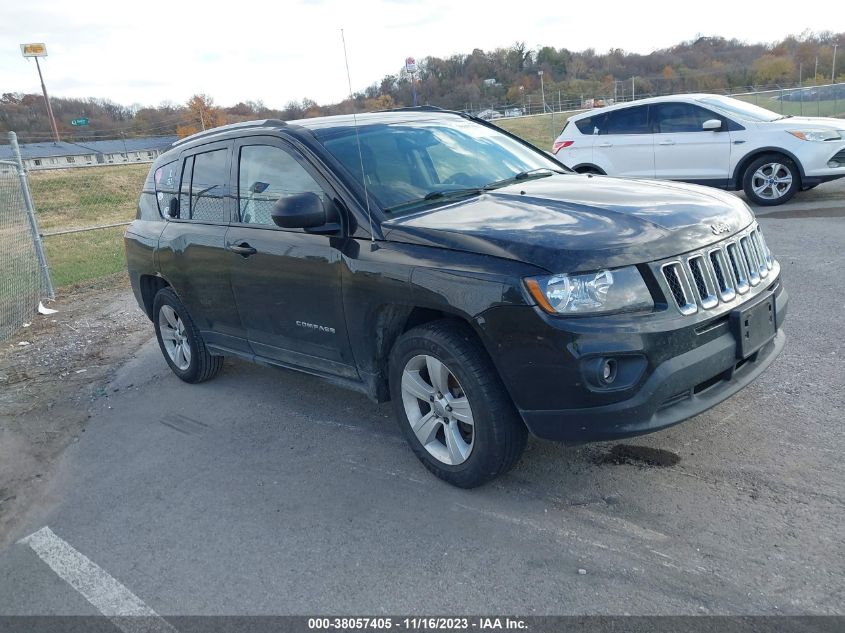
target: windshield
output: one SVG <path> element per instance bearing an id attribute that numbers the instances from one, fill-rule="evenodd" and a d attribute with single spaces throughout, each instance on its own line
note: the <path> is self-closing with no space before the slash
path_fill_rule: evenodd
<path id="1" fill-rule="evenodd" d="M 764 122 L 768 122 L 783 118 L 782 116 L 772 111 L 737 99 L 726 97 L 707 97 L 700 100 L 701 102 L 721 110 L 725 113 L 734 115 L 738 117 L 749 121 Z"/>
<path id="2" fill-rule="evenodd" d="M 509 180 L 547 176 L 563 170 L 559 164 L 494 129 L 455 116 L 455 121 L 431 120 L 361 126 L 358 131 L 361 147 L 360 157 L 353 126 L 314 131 L 316 135 L 326 148 L 349 172 L 358 182 L 364 179 L 369 196 L 390 214 L 424 204 L 440 204 L 461 195 L 479 195 L 485 187 L 509 184 Z"/>

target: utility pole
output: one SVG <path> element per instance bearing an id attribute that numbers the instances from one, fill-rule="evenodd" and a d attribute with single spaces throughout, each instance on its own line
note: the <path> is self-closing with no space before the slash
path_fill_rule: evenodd
<path id="1" fill-rule="evenodd" d="M 833 46 L 832 73 L 831 71 L 831 83 L 835 83 L 835 75 L 836 55 L 838 43 L 834 43 Z"/>
<path id="2" fill-rule="evenodd" d="M 541 84 L 541 96 L 543 109 L 542 112 L 545 113 L 546 111 L 546 105 L 544 93 L 544 83 L 543 79 L 544 71 L 539 69 L 538 74 L 540 76 Z"/>
<path id="3" fill-rule="evenodd" d="M 635 100 L 635 78 L 633 75 L 631 79 L 632 85 L 632 101 Z"/>
<path id="4" fill-rule="evenodd" d="M 39 57 L 47 57 L 46 45 L 41 43 L 20 44 L 22 55 L 26 58 L 35 58 L 37 68 L 47 112 L 49 116 L 54 143 L 59 143 L 60 139 L 56 123 L 42 73 L 40 68 Z"/>

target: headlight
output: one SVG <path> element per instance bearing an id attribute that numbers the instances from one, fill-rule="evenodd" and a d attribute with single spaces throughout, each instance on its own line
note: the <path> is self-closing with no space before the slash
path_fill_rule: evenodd
<path id="1" fill-rule="evenodd" d="M 792 135 L 802 140 L 809 141 L 820 141 L 839 140 L 842 138 L 837 130 L 831 129 L 811 129 L 807 130 L 786 130 Z"/>
<path id="2" fill-rule="evenodd" d="M 544 310 L 552 314 L 593 314 L 611 312 L 651 310 L 654 306 L 653 300 L 638 270 L 632 266 L 614 270 L 606 270 L 585 274 L 560 274 L 525 279 L 525 283 L 531 295 Z"/>

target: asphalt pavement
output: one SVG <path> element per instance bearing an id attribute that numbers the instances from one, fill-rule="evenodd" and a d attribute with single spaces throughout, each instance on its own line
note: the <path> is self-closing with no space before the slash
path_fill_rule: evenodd
<path id="1" fill-rule="evenodd" d="M 432 477 L 417 461 L 401 437 L 390 408 L 308 376 L 229 360 L 218 379 L 192 387 L 170 374 L 153 339 L 122 367 L 93 409 L 85 433 L 65 453 L 45 501 L 29 514 L 14 543 L 0 553 L 0 614 L 94 614 L 133 606 L 159 615 L 408 613 L 623 614 L 842 614 L 845 610 L 843 411 L 842 272 L 845 268 L 845 195 L 820 188 L 785 206 L 760 212 L 762 228 L 781 265 L 791 299 L 785 352 L 759 380 L 731 399 L 680 426 L 638 439 L 571 448 L 532 439 L 519 466 L 495 483 L 472 491 L 457 490 Z"/>

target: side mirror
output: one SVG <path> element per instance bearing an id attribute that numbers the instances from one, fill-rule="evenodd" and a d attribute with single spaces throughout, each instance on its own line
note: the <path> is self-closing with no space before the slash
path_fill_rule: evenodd
<path id="1" fill-rule="evenodd" d="M 168 214 L 170 218 L 177 219 L 180 217 L 179 199 L 175 196 L 170 199 L 168 206 Z"/>
<path id="2" fill-rule="evenodd" d="M 710 119 L 705 121 L 702 125 L 702 130 L 716 131 L 720 131 L 722 128 L 722 121 L 717 119 Z"/>
<path id="3" fill-rule="evenodd" d="M 319 227 L 327 224 L 327 215 L 326 208 L 321 197 L 312 192 L 305 192 L 282 197 L 275 204 L 271 212 L 271 216 L 275 224 L 282 228 L 299 228 L 303 229 Z"/>

